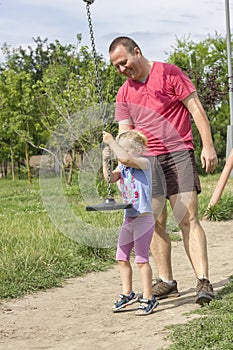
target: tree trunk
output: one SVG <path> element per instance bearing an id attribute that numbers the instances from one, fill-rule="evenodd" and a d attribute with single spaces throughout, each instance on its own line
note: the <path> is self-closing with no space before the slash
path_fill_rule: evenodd
<path id="1" fill-rule="evenodd" d="M 19 180 L 21 177 L 21 170 L 20 163 L 18 160 L 17 164 L 18 178 Z"/>
<path id="2" fill-rule="evenodd" d="M 0 168 L 0 178 L 4 178 L 3 168 L 2 163 L 1 161 Z"/>
<path id="3" fill-rule="evenodd" d="M 70 185 L 71 185 L 72 181 L 73 169 L 73 160 L 70 164 L 68 175 L 67 184 Z"/>
<path id="4" fill-rule="evenodd" d="M 14 182 L 15 178 L 15 169 L 14 154 L 14 150 L 12 146 L 12 145 L 10 146 L 11 152 L 11 165 L 12 179 Z"/>
<path id="5" fill-rule="evenodd" d="M 30 162 L 29 151 L 28 147 L 28 143 L 26 143 L 25 149 L 26 163 L 27 171 L 28 179 L 28 183 L 31 184 L 32 182 L 31 175 Z"/>
<path id="6" fill-rule="evenodd" d="M 7 160 L 4 160 L 3 162 L 3 166 L 4 178 L 8 177 L 7 176 L 8 164 Z"/>

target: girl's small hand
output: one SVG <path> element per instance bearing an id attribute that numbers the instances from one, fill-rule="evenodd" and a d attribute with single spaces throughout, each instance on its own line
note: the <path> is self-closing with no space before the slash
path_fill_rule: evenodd
<path id="1" fill-rule="evenodd" d="M 111 151 L 109 147 L 108 146 L 104 148 L 102 153 L 103 157 L 103 160 L 106 161 L 107 161 L 111 159 Z"/>
<path id="2" fill-rule="evenodd" d="M 105 131 L 103 131 L 103 142 L 109 145 L 114 139 L 112 135 L 109 133 Z"/>

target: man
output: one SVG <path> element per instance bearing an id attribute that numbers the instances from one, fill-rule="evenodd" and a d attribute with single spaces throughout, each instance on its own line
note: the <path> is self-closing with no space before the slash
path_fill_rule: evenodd
<path id="1" fill-rule="evenodd" d="M 177 283 L 173 278 L 171 262 L 171 244 L 169 236 L 166 231 L 167 214 L 166 199 L 170 201 L 174 215 L 183 235 L 184 246 L 193 268 L 197 279 L 197 293 L 196 302 L 200 304 L 209 303 L 214 297 L 213 289 L 208 276 L 208 268 L 207 247 L 205 233 L 198 219 L 197 200 L 197 194 L 201 191 L 200 184 L 195 164 L 190 115 L 191 113 L 201 137 L 202 145 L 201 162 L 207 173 L 213 172 L 217 164 L 217 158 L 213 143 L 209 122 L 192 83 L 188 77 L 176 66 L 166 63 L 149 61 L 143 55 L 141 50 L 135 41 L 127 37 L 117 37 L 111 44 L 109 48 L 110 60 L 120 73 L 127 77 L 126 82 L 122 85 L 117 94 L 115 118 L 119 123 L 119 133 L 134 128 L 143 132 L 148 137 L 148 151 L 147 155 L 151 160 L 153 176 L 153 208 L 156 221 L 155 230 L 151 245 L 151 251 L 157 267 L 159 278 L 153 286 L 153 292 L 159 299 L 174 296 L 178 296 Z"/>

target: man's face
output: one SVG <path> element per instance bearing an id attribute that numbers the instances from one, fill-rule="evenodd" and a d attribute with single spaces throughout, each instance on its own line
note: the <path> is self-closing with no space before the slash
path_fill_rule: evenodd
<path id="1" fill-rule="evenodd" d="M 141 61 L 142 56 L 139 49 L 137 48 L 134 49 L 135 54 L 133 55 L 127 51 L 127 49 L 122 45 L 118 45 L 114 51 L 110 53 L 110 59 L 112 63 L 117 69 L 120 73 L 129 78 L 133 80 L 139 80 L 144 77 L 142 77 L 142 69 L 140 59 Z"/>

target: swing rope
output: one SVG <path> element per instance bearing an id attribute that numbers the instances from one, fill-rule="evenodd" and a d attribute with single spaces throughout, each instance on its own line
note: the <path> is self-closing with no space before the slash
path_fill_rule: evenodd
<path id="1" fill-rule="evenodd" d="M 83 0 L 86 4 L 87 17 L 88 21 L 89 30 L 91 43 L 93 56 L 94 60 L 95 72 L 98 91 L 98 94 L 100 106 L 104 129 L 106 129 L 107 124 L 106 117 L 106 112 L 105 110 L 103 97 L 102 90 L 102 85 L 99 74 L 98 63 L 95 41 L 95 40 L 91 14 L 90 7 L 90 5 L 96 0 Z M 108 173 L 107 186 L 108 196 L 110 199 L 111 195 L 111 179 L 110 181 L 111 173 L 111 163 L 110 158 L 107 163 L 107 175 Z"/>

